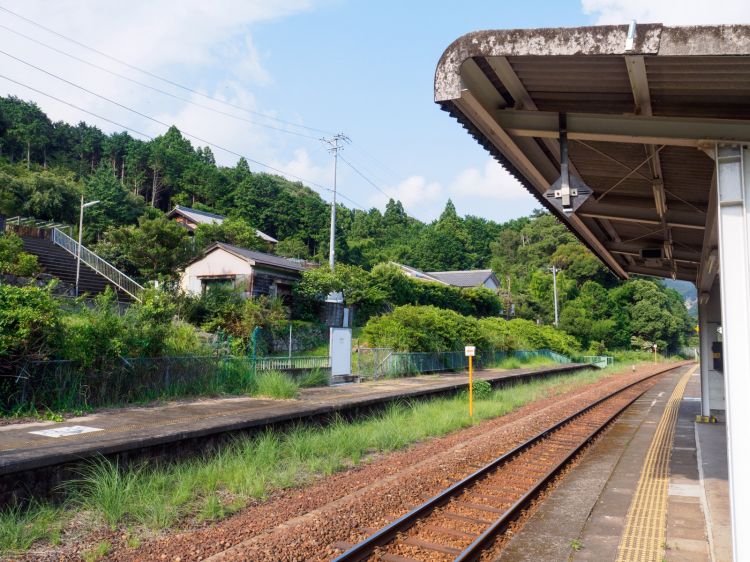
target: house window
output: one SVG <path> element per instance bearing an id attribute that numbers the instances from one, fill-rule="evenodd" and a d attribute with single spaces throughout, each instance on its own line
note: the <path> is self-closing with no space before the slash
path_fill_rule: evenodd
<path id="1" fill-rule="evenodd" d="M 210 289 L 215 287 L 218 288 L 231 288 L 234 283 L 234 278 L 225 277 L 221 278 L 201 279 L 202 288 L 202 292 L 205 293 Z"/>

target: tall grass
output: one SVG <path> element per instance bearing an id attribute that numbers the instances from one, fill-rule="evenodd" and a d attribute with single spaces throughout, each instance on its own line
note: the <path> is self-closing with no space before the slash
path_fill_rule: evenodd
<path id="1" fill-rule="evenodd" d="M 256 378 L 254 395 L 264 397 L 283 399 L 295 398 L 298 394 L 299 390 L 299 384 L 290 377 L 278 371 L 265 371 L 258 374 Z"/>
<path id="2" fill-rule="evenodd" d="M 487 365 L 487 368 L 504 369 L 515 369 L 549 365 L 557 363 L 548 357 L 538 356 L 531 356 L 519 357 L 511 356 Z"/>
<path id="3" fill-rule="evenodd" d="M 13 506 L 0 512 L 0 555 L 25 551 L 38 541 L 42 541 L 54 544 L 59 543 L 61 531 L 66 521 L 68 515 L 61 509 L 45 504 L 34 504 L 26 508 Z"/>
<path id="4" fill-rule="evenodd" d="M 599 380 L 613 373 L 613 367 L 603 370 L 589 370 L 517 384 L 489 392 L 478 393 L 474 405 L 474 421 L 468 417 L 466 400 L 463 396 L 391 404 L 381 413 L 351 422 L 338 418 L 324 427 L 301 425 L 286 431 L 270 430 L 258 436 L 238 439 L 211 456 L 183 461 L 168 466 L 140 467 L 124 470 L 111 462 L 101 459 L 93 463 L 78 480 L 68 484 L 69 498 L 63 511 L 47 506 L 35 506 L 28 510 L 10 509 L 0 514 L 0 553 L 26 549 L 37 540 L 51 541 L 64 520 L 77 510 L 84 510 L 107 527 L 137 526 L 141 528 L 160 529 L 223 517 L 239 509 L 251 498 L 263 498 L 274 490 L 301 486 L 322 475 L 327 475 L 362 462 L 371 454 L 395 451 L 416 442 L 467 427 L 482 420 L 506 414 L 530 402 L 567 391 Z M 292 389 L 288 381 L 268 372 L 258 376 L 259 389 Z"/>

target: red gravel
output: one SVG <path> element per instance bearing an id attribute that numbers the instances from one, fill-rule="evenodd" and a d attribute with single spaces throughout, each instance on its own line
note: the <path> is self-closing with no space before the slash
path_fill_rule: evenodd
<path id="1" fill-rule="evenodd" d="M 168 534 L 147 542 L 137 549 L 128 548 L 117 533 L 109 537 L 114 547 L 106 559 L 136 561 L 166 560 L 183 562 L 190 560 L 245 560 L 278 562 L 285 561 L 328 560 L 341 553 L 336 542 L 356 542 L 412 508 L 482 465 L 588 403 L 665 366 L 645 366 L 566 393 L 529 404 L 507 415 L 443 437 L 429 440 L 388 455 L 382 455 L 368 463 L 320 480 L 305 489 L 286 490 L 275 494 L 265 502 L 250 506 L 220 523 L 180 533 Z M 50 560 L 79 560 L 81 549 L 68 545 L 51 552 Z M 39 553 L 29 559 L 40 560 Z"/>

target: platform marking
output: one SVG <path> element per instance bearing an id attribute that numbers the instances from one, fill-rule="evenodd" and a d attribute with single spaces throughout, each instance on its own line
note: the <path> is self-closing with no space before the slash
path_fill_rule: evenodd
<path id="1" fill-rule="evenodd" d="M 636 491 L 629 508 L 626 520 L 626 525 L 618 549 L 617 562 L 659 562 L 663 559 L 666 534 L 666 515 L 669 478 L 669 465 L 678 411 L 684 391 L 690 377 L 698 367 L 692 367 L 684 374 L 675 387 L 668 401 L 647 453 Z"/>
<path id="2" fill-rule="evenodd" d="M 43 436 L 56 438 L 77 435 L 94 432 L 102 431 L 102 429 L 88 426 L 81 426 L 77 425 L 75 426 L 70 426 L 44 430 L 30 431 L 29 433 Z"/>

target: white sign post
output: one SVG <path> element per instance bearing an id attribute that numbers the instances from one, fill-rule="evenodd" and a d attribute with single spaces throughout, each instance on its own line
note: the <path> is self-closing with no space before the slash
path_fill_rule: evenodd
<path id="1" fill-rule="evenodd" d="M 469 413 L 470 417 L 473 417 L 473 358 L 475 355 L 475 346 L 465 346 L 465 356 L 469 358 L 468 362 L 469 372 Z"/>

